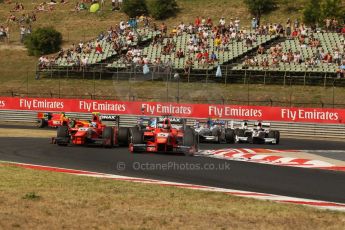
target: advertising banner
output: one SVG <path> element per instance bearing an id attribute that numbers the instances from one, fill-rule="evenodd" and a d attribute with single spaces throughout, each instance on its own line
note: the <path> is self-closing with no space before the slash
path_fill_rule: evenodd
<path id="1" fill-rule="evenodd" d="M 241 120 L 258 120 L 275 121 L 298 122 L 322 123 L 345 124 L 345 109 L 319 108 L 276 107 L 264 106 L 221 105 L 213 104 L 186 104 L 176 103 L 154 102 L 121 101 L 105 100 L 73 99 L 43 98 L 29 98 L 7 97 L 0 97 L 0 110 L 14 110 L 70 112 L 84 113 L 99 112 L 103 114 L 132 115 L 154 116 L 167 115 L 171 115 L 176 117 L 234 119 Z"/>

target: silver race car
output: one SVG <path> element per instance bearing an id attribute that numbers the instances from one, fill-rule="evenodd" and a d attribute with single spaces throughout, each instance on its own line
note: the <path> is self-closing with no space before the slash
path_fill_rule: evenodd
<path id="1" fill-rule="evenodd" d="M 233 129 L 235 130 L 235 142 L 238 143 L 243 143 L 264 144 L 266 143 L 271 144 L 279 144 L 280 140 L 280 132 L 277 130 L 272 130 L 270 127 L 270 123 L 266 123 L 262 122 L 259 121 L 254 123 L 254 127 L 249 129 L 247 121 L 242 121 L 244 122 L 240 122 L 241 126 L 237 128 Z"/>
<path id="2" fill-rule="evenodd" d="M 228 121 L 220 120 L 204 119 L 200 119 L 202 120 L 196 120 L 194 126 L 195 131 L 198 133 L 200 142 L 204 142 L 225 143 L 234 143 L 235 141 L 235 134 L 234 130 L 229 127 L 229 125 Z"/>

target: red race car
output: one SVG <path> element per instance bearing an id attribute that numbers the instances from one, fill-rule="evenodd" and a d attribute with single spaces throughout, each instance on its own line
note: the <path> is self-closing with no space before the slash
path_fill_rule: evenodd
<path id="1" fill-rule="evenodd" d="M 57 136 L 52 139 L 52 143 L 62 146 L 66 146 L 70 144 L 77 145 L 98 145 L 106 147 L 110 147 L 124 145 L 128 145 L 128 128 L 119 127 L 119 116 L 113 116 L 116 126 L 108 126 L 102 123 L 101 118 L 98 114 L 93 114 L 91 122 L 87 122 L 76 120 L 71 121 L 68 126 L 62 126 L 58 127 L 57 132 Z M 108 119 L 110 117 L 107 115 Z"/>
<path id="2" fill-rule="evenodd" d="M 69 118 L 65 116 L 65 112 L 59 113 L 43 112 L 39 112 L 37 115 L 37 123 L 39 128 L 50 127 L 56 128 L 57 127 L 64 125 L 68 125 L 69 121 Z"/>
<path id="3" fill-rule="evenodd" d="M 185 125 L 185 119 L 175 118 L 152 118 L 146 128 L 140 128 L 140 125 L 129 129 L 130 135 L 129 133 L 130 138 L 129 151 L 133 153 L 136 152 L 165 152 L 163 153 L 171 152 L 182 153 L 186 155 L 191 156 L 195 154 L 198 150 L 198 146 L 199 142 L 197 133 L 191 128 Z"/>

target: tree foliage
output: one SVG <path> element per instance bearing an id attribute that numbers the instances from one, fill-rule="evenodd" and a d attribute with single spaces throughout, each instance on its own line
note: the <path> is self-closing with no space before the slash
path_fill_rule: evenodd
<path id="1" fill-rule="evenodd" d="M 262 15 L 270 12 L 276 9 L 277 5 L 277 1 L 275 0 L 244 0 L 244 1 L 248 8 L 251 14 L 259 19 L 260 19 Z"/>
<path id="2" fill-rule="evenodd" d="M 321 20 L 321 15 L 322 13 L 321 8 L 321 4 L 320 0 L 310 0 L 305 9 L 303 12 L 303 21 L 308 24 L 315 24 L 320 22 Z"/>
<path id="3" fill-rule="evenodd" d="M 340 20 L 344 17 L 345 11 L 344 7 L 342 5 L 342 0 L 310 0 L 303 13 L 304 18 L 304 22 L 308 24 L 314 24 L 319 23 L 323 21 L 327 18 L 335 18 L 339 20 L 340 18 Z"/>
<path id="4" fill-rule="evenodd" d="M 342 0 L 325 0 L 321 7 L 322 9 L 322 15 L 323 19 L 328 18 L 334 18 L 341 19 L 344 15 L 345 14 L 345 10 L 343 6 L 342 5 Z"/>
<path id="5" fill-rule="evenodd" d="M 24 43 L 27 49 L 28 49 L 29 55 L 33 55 L 37 56 L 56 52 L 59 50 L 62 43 L 62 37 L 61 33 L 55 30 L 54 28 L 50 27 L 45 27 L 43 28 L 39 28 L 31 33 L 31 34 L 25 37 Z"/>
<path id="6" fill-rule="evenodd" d="M 130 17 L 133 18 L 137 16 L 141 16 L 142 15 L 147 14 L 147 8 L 146 1 L 144 0 L 125 0 L 124 2 L 123 0 L 122 11 Z"/>
<path id="7" fill-rule="evenodd" d="M 176 0 L 149 0 L 148 3 L 148 9 L 151 16 L 156 19 L 162 20 L 175 15 L 177 11 L 178 7 Z"/>

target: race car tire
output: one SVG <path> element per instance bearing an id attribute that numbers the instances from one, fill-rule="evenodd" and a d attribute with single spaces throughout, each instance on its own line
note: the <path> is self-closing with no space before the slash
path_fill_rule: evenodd
<path id="1" fill-rule="evenodd" d="M 275 132 L 276 144 L 279 144 L 280 140 L 280 131 L 276 130 Z"/>
<path id="2" fill-rule="evenodd" d="M 47 121 L 44 119 L 39 119 L 38 122 L 38 126 L 37 124 L 38 128 L 43 128 L 47 126 Z"/>
<path id="3" fill-rule="evenodd" d="M 268 134 L 268 138 L 276 138 L 276 131 L 272 130 L 270 130 Z"/>
<path id="4" fill-rule="evenodd" d="M 212 136 L 220 136 L 220 135 L 221 132 L 219 128 L 214 128 L 212 131 Z"/>
<path id="5" fill-rule="evenodd" d="M 243 129 L 237 129 L 239 128 L 235 129 L 235 135 L 240 137 L 244 137 L 245 135 L 245 130 Z"/>
<path id="6" fill-rule="evenodd" d="M 129 142 L 132 144 L 143 144 L 143 135 L 141 131 L 136 127 L 131 127 L 133 128 L 129 128 Z"/>
<path id="7" fill-rule="evenodd" d="M 119 127 L 118 134 L 118 141 L 121 146 L 128 146 L 129 142 L 129 129 L 125 127 Z"/>
<path id="8" fill-rule="evenodd" d="M 102 135 L 103 139 L 105 139 L 109 140 L 109 139 L 111 140 L 106 142 L 108 143 L 104 144 L 104 147 L 108 147 L 109 148 L 113 146 L 114 142 L 113 139 L 114 141 L 114 131 L 112 127 L 105 127 Z"/>
<path id="9" fill-rule="evenodd" d="M 198 138 L 194 131 L 194 130 L 189 127 L 186 127 L 184 131 L 183 142 L 183 146 L 194 147 L 196 150 L 197 152 L 198 147 L 197 138 Z M 187 151 L 189 152 L 185 152 L 185 155 L 188 156 L 193 156 L 194 154 L 194 153 Z"/>
<path id="10" fill-rule="evenodd" d="M 231 129 L 225 129 L 225 137 L 226 143 L 231 143 L 231 144 L 235 142 L 235 130 Z"/>
<path id="11" fill-rule="evenodd" d="M 260 144 L 260 142 L 258 138 L 253 138 L 252 140 L 252 144 Z"/>
<path id="12" fill-rule="evenodd" d="M 57 129 L 57 138 L 64 138 L 69 139 L 69 134 L 68 127 L 66 126 L 59 126 Z M 57 142 L 57 145 L 62 146 L 67 146 L 68 143 Z"/>

